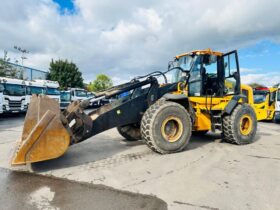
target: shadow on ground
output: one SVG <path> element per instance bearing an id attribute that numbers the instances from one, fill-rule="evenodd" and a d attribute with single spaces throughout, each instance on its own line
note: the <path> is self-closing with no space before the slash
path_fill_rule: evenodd
<path id="1" fill-rule="evenodd" d="M 2 210 L 27 209 L 58 209 L 62 210 L 67 209 L 96 209 L 100 210 L 104 209 L 167 209 L 167 204 L 162 200 L 153 196 L 133 193 L 117 190 L 101 185 L 97 185 L 74 182 L 62 179 L 52 178 L 26 173 L 8 171 L 0 168 L 0 205 Z"/>

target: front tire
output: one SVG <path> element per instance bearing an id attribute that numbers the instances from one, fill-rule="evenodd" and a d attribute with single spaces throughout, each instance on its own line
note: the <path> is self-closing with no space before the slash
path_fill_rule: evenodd
<path id="1" fill-rule="evenodd" d="M 163 100 L 159 100 L 154 104 L 147 109 L 143 116 L 141 123 L 141 134 L 149 148 L 156 152 L 163 154 L 172 153 L 178 152 L 183 150 L 189 142 L 191 136 L 192 130 L 192 125 L 190 115 L 184 107 L 177 103 Z"/>
<path id="2" fill-rule="evenodd" d="M 256 115 L 254 110 L 251 106 L 247 104 L 243 104 L 241 105 L 239 104 L 233 111 L 230 115 L 224 116 L 223 121 L 223 138 L 226 142 L 235 144 L 240 145 L 249 144 L 253 142 L 254 142 L 257 129 L 257 120 Z"/>

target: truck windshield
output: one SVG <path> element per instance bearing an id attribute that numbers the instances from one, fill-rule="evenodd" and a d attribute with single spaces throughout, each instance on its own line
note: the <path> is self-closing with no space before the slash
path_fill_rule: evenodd
<path id="1" fill-rule="evenodd" d="M 46 93 L 48 95 L 60 95 L 60 90 L 59 92 L 58 88 L 49 88 L 48 86 Z"/>
<path id="2" fill-rule="evenodd" d="M 61 97 L 61 101 L 64 102 L 66 102 L 71 101 L 71 97 L 70 92 L 61 92 L 60 97 Z"/>
<path id="3" fill-rule="evenodd" d="M 26 92 L 25 90 L 25 86 L 24 85 L 10 84 L 4 84 L 4 92 L 3 90 L 4 95 L 15 96 L 24 96 Z"/>
<path id="4" fill-rule="evenodd" d="M 277 94 L 277 101 L 280 101 L 280 89 L 278 89 Z"/>
<path id="5" fill-rule="evenodd" d="M 45 88 L 43 87 L 27 86 L 26 91 L 27 89 L 26 93 L 27 95 L 38 94 L 45 94 Z"/>
<path id="6" fill-rule="evenodd" d="M 76 96 L 81 97 L 87 97 L 87 94 L 85 90 L 76 90 Z"/>
<path id="7" fill-rule="evenodd" d="M 254 102 L 255 104 L 259 104 L 265 102 L 266 98 L 266 97 L 268 93 L 267 91 L 256 91 L 258 92 L 254 92 Z"/>

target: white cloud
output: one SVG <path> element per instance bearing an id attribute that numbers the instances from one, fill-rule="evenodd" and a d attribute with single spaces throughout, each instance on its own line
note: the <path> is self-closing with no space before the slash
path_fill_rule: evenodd
<path id="1" fill-rule="evenodd" d="M 177 54 L 193 49 L 206 48 L 210 47 L 215 49 L 229 50 L 252 44 L 261 39 L 267 39 L 280 43 L 280 14 L 276 8 L 280 8 L 280 0 L 249 0 L 245 1 L 239 0 L 235 1 L 223 0 L 209 1 L 205 0 L 173 1 L 164 0 L 160 1 L 150 0 L 140 0 L 136 1 L 124 0 L 120 1 L 105 0 L 101 1 L 75 0 L 76 10 L 74 14 L 61 14 L 58 5 L 50 0 L 37 1 L 33 0 L 11 0 L 1 2 L 0 13 L 0 50 L 12 51 L 13 45 L 19 45 L 31 51 L 25 64 L 47 70 L 51 58 L 57 59 L 59 58 L 72 60 L 80 67 L 86 81 L 92 80 L 97 73 L 106 73 L 113 77 L 116 82 L 124 81 L 134 75 L 140 75 L 153 70 L 159 70 L 167 68 L 167 62 Z M 242 73 L 247 73 L 244 77 L 246 81 L 261 79 L 262 75 L 243 69 Z M 11 58 L 20 56 L 10 52 Z"/>
<path id="2" fill-rule="evenodd" d="M 280 79 L 280 73 L 278 72 L 268 72 L 266 73 L 254 73 L 256 74 L 251 73 L 244 75 L 241 76 L 241 79 L 242 83 L 247 84 L 253 83 L 257 83 L 262 84 L 269 87 L 279 83 Z"/>

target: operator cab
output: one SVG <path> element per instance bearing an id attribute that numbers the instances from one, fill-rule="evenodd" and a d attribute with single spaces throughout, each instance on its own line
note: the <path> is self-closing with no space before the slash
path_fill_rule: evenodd
<path id="1" fill-rule="evenodd" d="M 240 77 L 238 61 L 237 56 L 237 51 L 234 51 L 224 54 L 207 49 L 208 50 L 197 51 L 193 51 L 189 53 L 182 54 L 175 57 L 174 66 L 177 66 L 177 68 L 184 72 L 188 72 L 187 85 L 188 83 L 188 95 L 194 97 L 206 96 L 221 97 L 227 95 L 235 95 L 240 93 Z"/>

